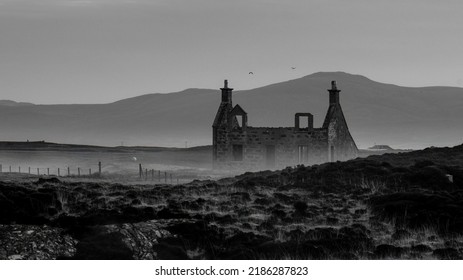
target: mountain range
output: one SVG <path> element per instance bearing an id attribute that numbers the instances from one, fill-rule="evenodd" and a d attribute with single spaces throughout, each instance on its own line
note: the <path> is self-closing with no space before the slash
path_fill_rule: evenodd
<path id="1" fill-rule="evenodd" d="M 340 93 L 341 104 L 352 135 L 360 148 L 365 148 L 377 144 L 388 145 L 394 148 L 421 148 L 431 146 L 452 146 L 463 143 L 463 88 L 453 87 L 405 87 L 373 81 L 363 76 L 339 72 L 319 72 L 304 77 L 249 90 L 239 90 L 239 85 L 229 81 L 230 87 L 234 87 L 233 102 L 240 105 L 248 114 L 248 126 L 294 126 L 294 113 L 301 112 L 309 112 L 313 114 L 315 127 L 321 126 L 328 107 L 328 89 L 332 80 L 336 80 Z M 180 92 L 165 94 L 147 94 L 106 104 L 78 104 L 38 105 L 4 100 L 0 101 L 0 141 L 12 141 L 41 140 L 65 143 L 112 146 L 125 145 L 163 146 L 178 147 L 202 145 L 209 145 L 212 141 L 212 123 L 220 103 L 220 89 L 187 89 Z"/>

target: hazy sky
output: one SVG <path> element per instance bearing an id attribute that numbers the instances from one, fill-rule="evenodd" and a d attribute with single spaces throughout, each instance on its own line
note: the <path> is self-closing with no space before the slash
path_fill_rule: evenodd
<path id="1" fill-rule="evenodd" d="M 219 88 L 224 78 L 228 78 L 235 89 L 247 89 L 296 78 L 320 71 L 341 71 L 364 75 L 377 81 L 407 86 L 421 86 L 436 85 L 463 86 L 463 1 L 459 0 L 252 0 L 6 0 L 0 0 L 0 98 L 39 103 L 104 103 L 148 93 L 179 91 L 189 87 L 208 88 Z"/>

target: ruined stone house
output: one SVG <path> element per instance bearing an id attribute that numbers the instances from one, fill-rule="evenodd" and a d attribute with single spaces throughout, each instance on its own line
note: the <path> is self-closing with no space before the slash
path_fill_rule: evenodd
<path id="1" fill-rule="evenodd" d="M 248 115 L 241 106 L 232 104 L 232 93 L 233 89 L 228 87 L 228 83 L 226 79 L 221 89 L 222 99 L 213 124 L 213 169 L 230 170 L 243 170 L 247 171 L 283 168 L 300 164 L 309 165 L 322 163 L 330 161 L 347 160 L 357 157 L 358 149 L 350 133 L 340 104 L 339 93 L 336 82 L 332 81 L 329 91 L 329 106 L 322 128 L 313 128 L 313 115 L 309 113 L 296 113 L 294 127 L 252 127 L 247 125 Z M 302 119 L 307 121 L 307 126 L 302 126 Z"/>

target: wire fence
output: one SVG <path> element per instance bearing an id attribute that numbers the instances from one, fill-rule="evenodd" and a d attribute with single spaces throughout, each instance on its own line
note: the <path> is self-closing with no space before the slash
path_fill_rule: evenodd
<path id="1" fill-rule="evenodd" d="M 141 163 L 138 166 L 138 173 L 134 172 L 115 173 L 103 172 L 102 169 L 102 163 L 98 161 L 98 164 L 94 166 L 94 169 L 88 168 L 76 167 L 72 168 L 68 166 L 63 168 L 57 167 L 53 168 L 47 167 L 33 167 L 29 166 L 25 168 L 20 166 L 4 165 L 0 163 L 0 174 L 26 174 L 38 176 L 72 177 L 103 179 L 122 177 L 129 181 L 141 181 L 157 183 L 172 184 L 176 184 L 188 182 L 198 178 L 189 174 L 185 174 L 169 171 L 144 168 Z"/>

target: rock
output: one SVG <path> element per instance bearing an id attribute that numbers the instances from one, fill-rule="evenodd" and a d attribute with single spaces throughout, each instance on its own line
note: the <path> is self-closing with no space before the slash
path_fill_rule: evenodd
<path id="1" fill-rule="evenodd" d="M 24 258 L 24 256 L 20 255 L 16 254 L 18 255 L 12 255 L 8 256 L 8 259 L 11 260 L 23 260 Z"/>

